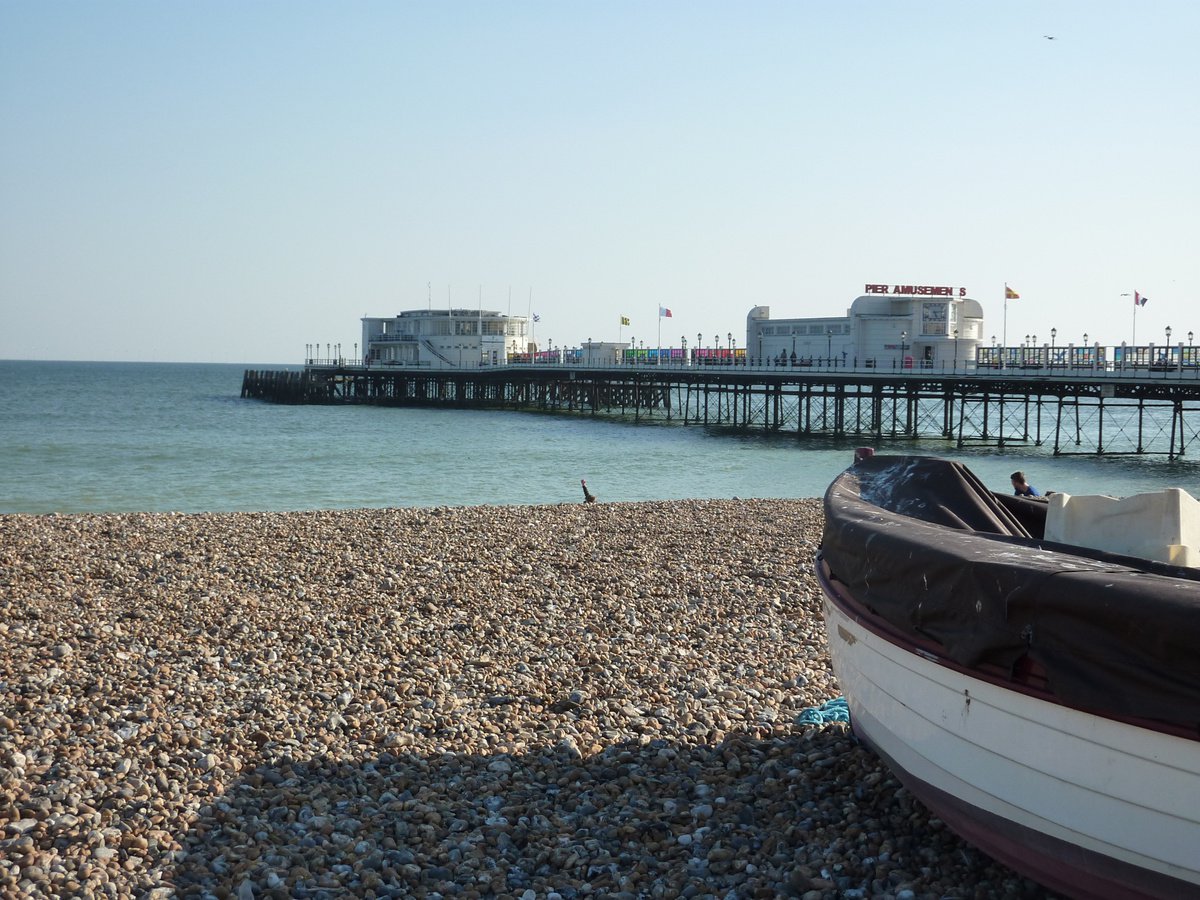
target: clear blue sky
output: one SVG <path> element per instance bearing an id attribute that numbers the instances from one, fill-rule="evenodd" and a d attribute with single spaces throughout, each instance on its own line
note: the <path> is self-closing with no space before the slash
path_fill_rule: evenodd
<path id="1" fill-rule="evenodd" d="M 1116 343 L 1132 338 L 1134 289 L 1151 299 L 1136 315 L 1139 343 L 1200 329 L 1200 5 L 1193 0 L 1126 2 L 585 2 L 72 2 L 0 0 L 0 358 L 296 363 L 309 343 L 340 343 L 349 355 L 363 315 L 387 315 L 428 304 L 475 307 L 539 313 L 538 338 L 559 344 L 616 338 L 619 315 L 633 319 L 623 336 L 658 340 L 658 304 L 673 308 L 662 338 L 743 331 L 748 308 L 765 303 L 776 317 L 841 314 L 867 282 L 961 285 L 984 304 L 987 334 L 1002 332 L 1004 282 L 1022 294 L 1007 306 L 1010 344 L 1029 333 Z"/>

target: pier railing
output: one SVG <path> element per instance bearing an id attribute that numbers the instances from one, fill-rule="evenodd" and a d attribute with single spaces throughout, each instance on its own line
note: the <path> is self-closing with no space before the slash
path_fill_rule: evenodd
<path id="1" fill-rule="evenodd" d="M 715 359 L 698 361 L 641 359 L 610 363 L 597 363 L 582 359 L 565 358 L 561 360 L 539 359 L 534 361 L 499 363 L 478 362 L 446 367 L 453 371 L 466 372 L 501 369 L 536 370 L 554 369 L 604 371 L 647 370 L 685 372 L 727 371 L 777 373 L 875 373 L 925 375 L 969 375 L 1017 377 L 1073 376 L 1084 377 L 1116 376 L 1155 379 L 1200 380 L 1200 362 L 1175 363 L 1125 362 L 1032 362 L 1006 365 L 971 361 L 945 361 L 929 362 L 912 360 L 905 364 L 894 358 L 851 360 L 815 358 L 792 363 L 750 359 L 728 360 Z M 343 359 L 309 359 L 304 362 L 307 368 L 373 371 L 388 371 L 432 368 L 428 361 L 417 363 L 381 362 L 359 363 Z"/>

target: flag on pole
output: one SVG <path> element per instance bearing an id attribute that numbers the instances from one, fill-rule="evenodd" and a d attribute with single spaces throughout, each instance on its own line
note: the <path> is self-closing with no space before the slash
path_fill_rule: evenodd
<path id="1" fill-rule="evenodd" d="M 1019 299 L 1020 295 L 1006 284 L 1005 287 L 1005 299 Z"/>
<path id="2" fill-rule="evenodd" d="M 659 309 L 659 317 L 672 317 L 672 310 L 666 307 L 660 306 Z"/>
<path id="3" fill-rule="evenodd" d="M 1143 308 L 1149 299 L 1143 295 L 1141 295 L 1136 290 L 1134 293 L 1134 300 L 1135 306 L 1143 306 Z"/>
<path id="4" fill-rule="evenodd" d="M 623 326 L 627 326 L 631 325 L 630 317 L 622 316 L 620 318 L 620 324 Z"/>

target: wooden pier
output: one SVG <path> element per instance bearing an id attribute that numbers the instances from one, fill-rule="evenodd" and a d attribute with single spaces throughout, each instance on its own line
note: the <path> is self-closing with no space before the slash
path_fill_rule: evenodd
<path id="1" fill-rule="evenodd" d="M 801 439 L 818 435 L 880 441 L 935 438 L 956 446 L 1048 446 L 1056 454 L 1185 456 L 1200 434 L 1200 368 L 1019 370 L 973 369 L 969 372 L 893 371 L 740 366 L 655 366 L 505 365 L 464 370 L 310 364 L 301 371 L 245 371 L 241 396 L 282 403 L 362 404 L 541 411 L 791 434 Z"/>

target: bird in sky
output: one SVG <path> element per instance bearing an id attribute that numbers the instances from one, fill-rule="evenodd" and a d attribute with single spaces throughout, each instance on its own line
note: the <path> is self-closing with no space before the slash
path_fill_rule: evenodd
<path id="1" fill-rule="evenodd" d="M 1043 38 L 1047 39 L 1052 41 L 1056 39 L 1056 37 L 1051 35 L 1043 35 Z"/>

